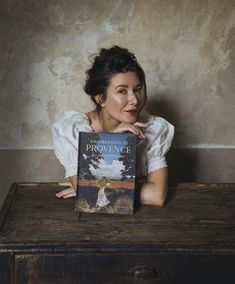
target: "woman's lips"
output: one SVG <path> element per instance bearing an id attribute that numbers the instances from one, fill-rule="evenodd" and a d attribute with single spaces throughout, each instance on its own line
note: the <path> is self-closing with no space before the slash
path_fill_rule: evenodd
<path id="1" fill-rule="evenodd" d="M 136 115 L 137 114 L 137 110 L 126 110 L 126 112 L 132 115 Z"/>

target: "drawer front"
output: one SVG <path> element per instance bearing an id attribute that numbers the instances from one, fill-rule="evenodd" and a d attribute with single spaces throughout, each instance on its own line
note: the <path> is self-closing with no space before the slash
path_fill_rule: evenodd
<path id="1" fill-rule="evenodd" d="M 12 253 L 4 253 L 0 252 L 0 283 L 9 284 L 13 283 L 14 271 L 14 254 Z"/>
<path id="2" fill-rule="evenodd" d="M 48 255 L 44 254 L 38 255 L 16 255 L 15 262 L 15 281 L 17 284 L 22 283 L 74 283 L 105 283 L 109 284 L 118 283 L 123 284 L 128 283 L 214 283 L 234 283 L 234 275 L 233 271 L 234 265 L 234 257 L 231 255 L 213 254 L 215 255 L 203 254 L 186 254 L 154 253 L 150 254 L 140 253 L 88 253 L 84 254 L 64 254 Z"/>

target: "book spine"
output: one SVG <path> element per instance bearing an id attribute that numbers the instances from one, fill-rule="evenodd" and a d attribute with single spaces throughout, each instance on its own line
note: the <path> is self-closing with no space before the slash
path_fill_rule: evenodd
<path id="1" fill-rule="evenodd" d="M 77 205 L 78 207 L 78 198 L 79 182 L 80 166 L 80 160 L 81 150 L 80 152 L 81 146 L 80 148 L 81 144 L 81 140 L 82 132 L 78 132 L 78 142 L 77 140 L 78 146 L 78 155 L 77 170 L 77 185 L 76 192 L 75 205 L 75 209 L 76 213 L 78 210 Z"/>

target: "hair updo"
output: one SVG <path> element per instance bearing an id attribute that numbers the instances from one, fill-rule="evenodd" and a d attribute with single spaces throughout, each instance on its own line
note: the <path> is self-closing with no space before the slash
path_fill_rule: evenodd
<path id="1" fill-rule="evenodd" d="M 120 73 L 135 72 L 141 84 L 143 89 L 142 96 L 142 104 L 141 109 L 142 109 L 146 101 L 147 96 L 146 91 L 146 87 L 145 74 L 143 70 L 137 60 L 134 54 L 130 52 L 126 49 L 118 46 L 114 46 L 109 49 L 102 48 L 99 54 L 95 57 L 91 68 L 86 71 L 87 76 L 84 88 L 84 90 L 87 94 L 91 96 L 92 101 L 95 103 L 97 112 L 100 112 L 101 108 L 100 103 L 106 99 L 107 92 L 106 92 L 109 85 L 110 80 L 113 75 Z M 101 102 L 96 103 L 98 102 L 94 99 L 96 95 L 102 95 Z"/>

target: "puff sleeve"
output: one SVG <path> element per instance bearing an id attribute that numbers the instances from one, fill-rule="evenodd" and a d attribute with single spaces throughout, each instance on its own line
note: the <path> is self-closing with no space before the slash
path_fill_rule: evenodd
<path id="1" fill-rule="evenodd" d="M 62 119 L 56 122 L 52 125 L 52 129 L 54 149 L 55 154 L 58 159 L 65 169 L 65 177 L 66 179 L 71 176 L 77 175 L 77 170 L 78 148 L 78 137 L 79 131 L 92 132 L 92 130 L 89 124 L 89 120 L 87 116 L 79 112 L 71 111 L 65 111 Z"/>
<path id="2" fill-rule="evenodd" d="M 174 126 L 164 119 L 160 117 L 152 117 L 149 121 L 149 126 L 146 131 L 145 135 L 148 141 L 147 149 L 146 154 L 146 172 L 149 173 L 155 170 L 162 168 L 167 167 L 167 163 L 165 157 L 166 154 L 169 150 L 173 139 L 174 133 Z"/>

